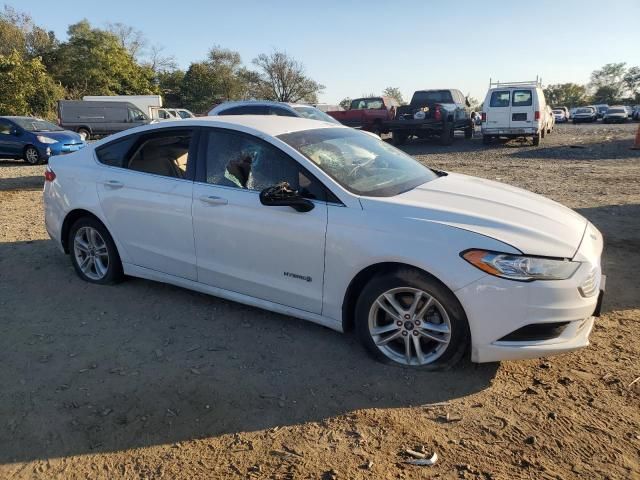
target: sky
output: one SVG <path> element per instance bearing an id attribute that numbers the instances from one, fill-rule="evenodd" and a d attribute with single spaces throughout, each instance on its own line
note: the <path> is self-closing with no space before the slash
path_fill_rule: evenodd
<path id="1" fill-rule="evenodd" d="M 238 51 L 247 65 L 260 53 L 283 50 L 303 63 L 309 76 L 326 86 L 320 102 L 336 103 L 343 98 L 381 92 L 386 86 L 398 87 L 407 101 L 415 89 L 456 88 L 480 100 L 484 99 L 490 78 L 505 81 L 533 80 L 539 75 L 545 84 L 571 82 L 587 84 L 591 72 L 607 63 L 620 62 L 640 66 L 640 0 L 538 0 L 534 2 L 499 1 L 325 0 L 311 2 L 302 0 L 272 0 L 268 1 L 142 0 L 75 1 L 57 0 L 13 0 L 5 3 L 32 15 L 37 24 L 55 32 L 58 38 L 65 39 L 67 26 L 85 18 L 100 28 L 111 22 L 122 22 L 142 31 L 151 43 L 164 47 L 166 54 L 175 56 L 180 68 L 188 68 L 190 62 L 203 60 L 211 47 L 217 45 Z"/>

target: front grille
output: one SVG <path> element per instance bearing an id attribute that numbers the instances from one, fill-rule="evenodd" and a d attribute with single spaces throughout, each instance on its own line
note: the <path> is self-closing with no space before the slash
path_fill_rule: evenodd
<path id="1" fill-rule="evenodd" d="M 598 291 L 597 270 L 593 268 L 589 275 L 585 280 L 578 288 L 580 294 L 584 297 L 591 297 L 595 295 Z"/>

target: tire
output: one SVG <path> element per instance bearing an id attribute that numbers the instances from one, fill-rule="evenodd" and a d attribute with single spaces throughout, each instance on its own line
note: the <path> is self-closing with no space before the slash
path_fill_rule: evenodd
<path id="1" fill-rule="evenodd" d="M 80 136 L 83 141 L 87 141 L 90 140 L 91 136 L 91 132 L 88 129 L 84 128 L 78 128 L 77 132 Z"/>
<path id="2" fill-rule="evenodd" d="M 444 146 L 449 146 L 453 143 L 454 139 L 454 134 L 455 132 L 452 126 L 446 124 L 440 136 L 440 144 Z"/>
<path id="3" fill-rule="evenodd" d="M 25 162 L 31 165 L 38 165 L 42 163 L 42 159 L 37 149 L 33 146 L 29 145 L 24 150 L 23 154 L 23 158 Z"/>
<path id="4" fill-rule="evenodd" d="M 471 126 L 464 128 L 464 138 L 467 139 L 467 140 L 473 138 L 474 128 Z"/>
<path id="5" fill-rule="evenodd" d="M 536 146 L 540 145 L 541 139 L 543 138 L 543 134 L 542 131 L 539 131 L 533 138 L 533 145 Z"/>
<path id="6" fill-rule="evenodd" d="M 483 135 L 482 139 L 482 143 L 486 145 L 487 145 L 491 144 L 492 140 L 492 136 L 488 135 Z"/>
<path id="7" fill-rule="evenodd" d="M 113 239 L 103 224 L 94 218 L 88 217 L 82 217 L 73 224 L 69 232 L 68 243 L 72 265 L 79 277 L 90 283 L 101 284 L 116 284 L 124 278 L 121 260 Z M 84 260 L 88 262 L 85 267 L 80 263 Z"/>
<path id="8" fill-rule="evenodd" d="M 541 137 L 541 138 L 545 138 L 547 131 L 546 127 L 542 129 L 540 133 Z"/>
<path id="9" fill-rule="evenodd" d="M 373 277 L 364 287 L 357 301 L 355 314 L 356 332 L 363 345 L 373 357 L 382 362 L 394 365 L 429 370 L 446 370 L 458 363 L 467 351 L 470 341 L 468 322 L 462 306 L 451 291 L 430 275 L 412 269 L 401 269 Z M 384 294 L 391 296 L 403 310 L 400 317 L 386 298 Z M 416 315 L 409 317 L 411 304 L 419 291 L 420 296 L 415 309 Z M 387 328 L 385 332 L 378 335 L 371 333 L 374 328 Z M 417 355 L 416 342 L 420 347 L 423 356 Z M 384 340 L 388 340 L 385 345 L 376 345 Z M 409 355 L 407 356 L 407 342 L 409 346 Z M 419 313 L 426 306 L 426 312 Z M 396 317 L 389 315 L 388 311 L 392 312 Z"/>
<path id="10" fill-rule="evenodd" d="M 392 133 L 392 141 L 394 145 L 398 146 L 402 145 L 407 142 L 408 136 L 408 135 L 406 131 L 398 130 L 394 130 Z"/>

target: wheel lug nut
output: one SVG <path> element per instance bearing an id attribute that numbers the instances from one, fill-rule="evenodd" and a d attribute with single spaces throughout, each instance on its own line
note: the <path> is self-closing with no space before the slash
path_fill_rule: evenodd
<path id="1" fill-rule="evenodd" d="M 406 331 L 402 331 L 402 335 L 405 336 L 409 335 L 407 334 L 409 333 L 405 330 Z"/>
<path id="2" fill-rule="evenodd" d="M 397 326 L 401 327 L 403 325 L 402 321 L 397 321 L 396 324 Z"/>
<path id="3" fill-rule="evenodd" d="M 418 325 L 416 326 L 420 325 L 421 321 L 420 323 L 420 320 L 415 320 L 415 325 Z"/>
<path id="4" fill-rule="evenodd" d="M 404 317 L 404 318 L 408 320 L 409 318 L 410 320 L 410 316 L 409 314 L 405 314 Z"/>
<path id="5" fill-rule="evenodd" d="M 416 330 L 414 330 L 413 333 L 414 336 L 416 336 L 420 333 Z"/>

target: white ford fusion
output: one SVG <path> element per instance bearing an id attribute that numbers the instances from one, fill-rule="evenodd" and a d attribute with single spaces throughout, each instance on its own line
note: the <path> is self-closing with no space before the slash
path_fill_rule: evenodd
<path id="1" fill-rule="evenodd" d="M 473 362 L 529 358 L 570 351 L 585 346 L 600 308 L 604 281 L 600 261 L 604 241 L 596 228 L 577 213 L 541 196 L 503 184 L 459 174 L 431 170 L 383 141 L 352 129 L 318 121 L 291 117 L 233 116 L 165 122 L 124 131 L 70 155 L 52 157 L 45 174 L 44 198 L 47 230 L 85 281 L 102 284 L 118 282 L 125 274 L 168 283 L 304 319 L 341 331 L 354 327 L 363 344 L 378 360 L 430 369 L 450 367 L 469 350 Z"/>

